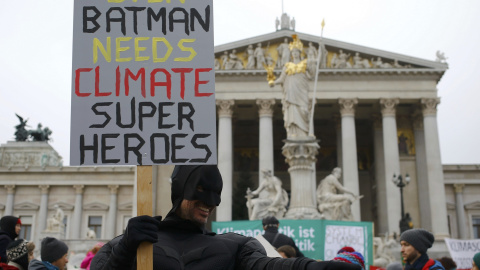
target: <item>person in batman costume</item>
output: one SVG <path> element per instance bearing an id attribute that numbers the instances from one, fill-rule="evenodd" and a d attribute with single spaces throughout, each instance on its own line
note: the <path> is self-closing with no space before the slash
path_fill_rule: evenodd
<path id="1" fill-rule="evenodd" d="M 125 234 L 118 236 L 103 246 L 92 261 L 91 270 L 127 270 L 136 269 L 136 251 L 141 242 L 153 242 L 153 269 L 196 269 L 200 270 L 209 269 L 281 269 L 334 270 L 338 269 L 351 270 L 361 270 L 360 266 L 334 261 L 326 261 L 320 262 L 307 258 L 279 258 L 267 257 L 265 250 L 257 239 L 233 233 L 218 235 L 209 231 L 205 227 L 208 217 L 219 203 L 223 184 L 221 175 L 216 165 L 177 165 L 172 174 L 171 198 L 173 207 L 162 222 L 161 217 L 140 216 L 129 219 Z"/>

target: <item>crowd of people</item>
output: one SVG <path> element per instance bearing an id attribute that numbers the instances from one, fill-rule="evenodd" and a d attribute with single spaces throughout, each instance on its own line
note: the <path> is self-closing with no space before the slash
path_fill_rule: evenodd
<path id="1" fill-rule="evenodd" d="M 279 257 L 268 257 L 264 247 L 256 238 L 229 233 L 219 235 L 206 230 L 205 225 L 213 210 L 220 204 L 223 181 L 217 166 L 212 165 L 194 166 L 176 166 L 172 176 L 171 194 L 172 208 L 165 218 L 160 217 L 140 216 L 132 218 L 128 223 L 125 234 L 118 236 L 107 243 L 97 243 L 87 253 L 81 264 L 79 269 L 94 270 L 125 270 L 136 269 L 136 250 L 143 241 L 153 243 L 153 269 L 303 269 L 312 270 L 316 269 L 327 270 L 343 269 L 348 270 L 366 270 L 364 256 L 353 248 L 347 246 L 340 249 L 333 260 L 327 261 L 314 260 L 306 257 L 298 248 L 292 238 L 282 234 L 278 230 L 280 222 L 272 215 L 261 220 L 265 232 L 263 236 L 278 253 Z M 68 246 L 60 240 L 52 237 L 46 237 L 41 240 L 40 257 L 34 258 L 35 243 L 17 238 L 21 229 L 21 219 L 13 216 L 5 216 L 0 219 L 0 270 L 65 270 L 69 260 Z M 423 229 L 409 229 L 401 234 L 400 239 L 402 262 L 392 263 L 385 268 L 391 270 L 456 269 L 456 264 L 451 258 L 445 257 L 435 260 L 428 257 L 427 251 L 435 241 L 433 234 Z M 480 252 L 472 258 L 472 270 L 480 270 Z"/>

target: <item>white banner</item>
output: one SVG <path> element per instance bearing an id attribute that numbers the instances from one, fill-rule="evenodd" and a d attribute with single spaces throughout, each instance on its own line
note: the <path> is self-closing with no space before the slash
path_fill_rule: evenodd
<path id="1" fill-rule="evenodd" d="M 480 239 L 471 240 L 467 240 L 455 239 L 446 238 L 445 240 L 451 257 L 457 265 L 457 270 L 464 270 L 471 269 L 473 256 L 480 251 Z"/>

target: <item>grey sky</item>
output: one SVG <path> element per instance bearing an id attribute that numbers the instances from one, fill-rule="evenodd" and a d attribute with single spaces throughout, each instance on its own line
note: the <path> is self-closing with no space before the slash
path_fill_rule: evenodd
<path id="1" fill-rule="evenodd" d="M 328 38 L 434 61 L 437 49 L 444 52 L 448 59 L 449 68 L 438 85 L 441 102 L 438 108 L 438 124 L 443 164 L 480 164 L 480 143 L 477 137 L 480 132 L 480 109 L 478 105 L 480 97 L 480 42 L 478 13 L 480 9 L 480 1 L 456 0 L 406 0 L 402 1 L 384 0 L 365 0 L 361 1 L 347 0 L 326 1 L 316 0 L 284 0 L 284 11 L 296 19 L 296 31 L 320 36 L 320 24 L 323 17 L 326 22 L 324 36 Z M 28 123 L 33 129 L 39 122 L 53 130 L 53 146 L 63 156 L 66 166 L 69 162 L 70 106 L 73 1 L 66 0 L 18 1 L 3 1 L 0 13 L 0 144 L 14 139 L 14 126 L 18 124 L 15 113 L 29 119 Z M 215 46 L 275 31 L 275 18 L 280 16 L 282 11 L 281 0 L 214 0 Z"/>

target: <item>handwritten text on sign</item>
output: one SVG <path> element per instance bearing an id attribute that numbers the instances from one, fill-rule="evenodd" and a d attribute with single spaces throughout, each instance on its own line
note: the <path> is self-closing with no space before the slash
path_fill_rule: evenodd
<path id="1" fill-rule="evenodd" d="M 125 165 L 182 164 L 216 164 L 216 128 L 213 61 L 213 19 L 212 0 L 75 0 L 74 21 L 72 86 L 71 155 L 71 165 Z"/>

